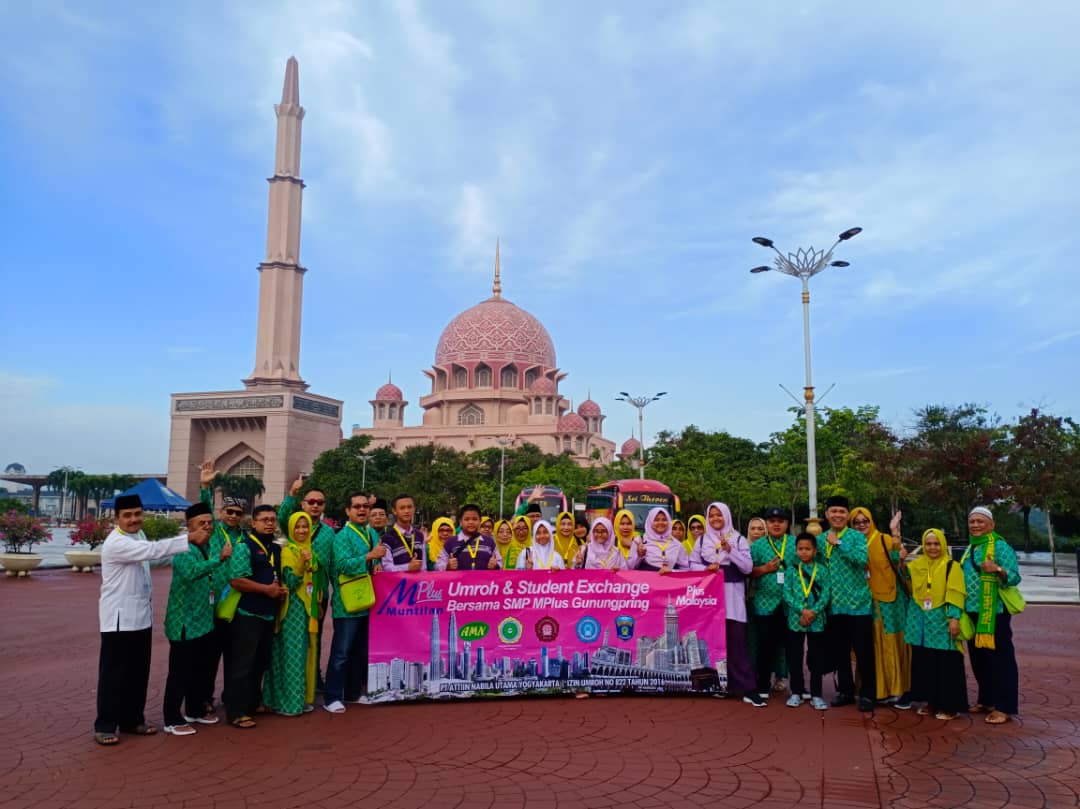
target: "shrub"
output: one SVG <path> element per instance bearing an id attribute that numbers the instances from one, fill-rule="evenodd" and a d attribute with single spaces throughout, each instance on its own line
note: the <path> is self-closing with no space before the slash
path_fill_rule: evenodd
<path id="1" fill-rule="evenodd" d="M 175 519 L 160 515 L 147 515 L 144 519 L 142 530 L 148 539 L 153 540 L 174 537 L 181 533 L 182 523 L 179 519 Z"/>
<path id="2" fill-rule="evenodd" d="M 7 510 L 0 518 L 0 539 L 8 551 L 13 553 L 32 552 L 32 544 L 50 541 L 52 537 L 51 532 L 47 530 L 38 518 L 30 517 L 13 510 Z M 26 546 L 25 552 L 22 546 Z"/>
<path id="3" fill-rule="evenodd" d="M 71 545 L 86 544 L 90 550 L 94 550 L 104 542 L 112 530 L 112 522 L 107 518 L 95 519 L 91 517 L 86 517 L 77 524 L 76 528 L 70 535 Z"/>
<path id="4" fill-rule="evenodd" d="M 23 501 L 13 498 L 5 498 L 0 498 L 0 513 L 5 513 L 10 511 L 14 511 L 21 514 L 28 514 L 29 510 Z"/>

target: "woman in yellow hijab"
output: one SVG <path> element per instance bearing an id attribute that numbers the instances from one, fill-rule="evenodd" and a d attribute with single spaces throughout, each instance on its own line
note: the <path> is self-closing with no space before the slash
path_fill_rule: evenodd
<path id="1" fill-rule="evenodd" d="M 613 522 L 616 538 L 616 544 L 626 561 L 639 535 L 635 528 L 634 516 L 628 509 L 621 509 L 616 514 Z"/>
<path id="2" fill-rule="evenodd" d="M 700 514 L 694 514 L 687 521 L 687 535 L 683 542 L 688 554 L 693 553 L 694 547 L 705 533 L 705 517 Z"/>
<path id="3" fill-rule="evenodd" d="M 574 559 L 581 548 L 574 534 L 575 524 L 573 514 L 565 511 L 558 514 L 556 521 L 553 542 L 555 550 L 563 560 L 565 569 L 572 569 Z"/>
<path id="4" fill-rule="evenodd" d="M 516 568 L 517 557 L 524 549 L 532 546 L 532 522 L 530 518 L 524 515 L 516 515 L 511 521 L 512 539 L 508 554 L 503 554 L 503 569 L 510 570 Z"/>
<path id="5" fill-rule="evenodd" d="M 457 533 L 454 520 L 447 517 L 440 517 L 433 522 L 428 543 L 428 550 L 429 558 L 433 564 L 438 558 L 442 551 L 444 544 Z"/>
<path id="6" fill-rule="evenodd" d="M 850 513 L 849 524 L 853 529 L 865 535 L 867 541 L 869 585 L 873 601 L 875 670 L 877 699 L 891 702 L 900 710 L 910 709 L 911 701 L 908 693 L 911 681 L 911 650 L 905 640 L 904 625 L 908 602 L 906 591 L 898 585 L 897 566 L 905 554 L 898 534 L 900 514 L 894 515 L 890 528 L 893 536 L 878 531 L 869 509 L 857 506 Z"/>
<path id="7" fill-rule="evenodd" d="M 264 681 L 263 702 L 268 708 L 282 715 L 293 716 L 311 711 L 314 701 L 319 613 L 323 594 L 326 590 L 325 574 L 311 545 L 311 517 L 299 510 L 290 516 L 288 523 L 288 540 L 281 552 L 281 584 L 285 586 L 287 593 L 281 609 L 271 650 L 270 664 Z"/>
<path id="8" fill-rule="evenodd" d="M 500 519 L 494 523 L 493 534 L 498 552 L 504 563 L 504 569 L 510 569 L 506 562 L 510 554 L 513 543 L 513 531 L 509 521 Z M 516 553 L 515 555 L 515 564 L 516 562 Z"/>
<path id="9" fill-rule="evenodd" d="M 930 528 L 922 535 L 922 554 L 904 565 L 912 586 L 912 603 L 908 606 L 905 635 L 912 648 L 912 698 L 926 703 L 918 712 L 942 720 L 950 720 L 968 711 L 968 705 L 962 646 L 959 641 L 961 617 L 965 608 L 966 588 L 962 567 L 950 558 L 944 534 L 940 529 Z"/>

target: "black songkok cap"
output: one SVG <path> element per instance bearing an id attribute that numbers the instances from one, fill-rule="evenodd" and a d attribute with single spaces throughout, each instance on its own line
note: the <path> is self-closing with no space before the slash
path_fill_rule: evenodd
<path id="1" fill-rule="evenodd" d="M 785 508 L 777 506 L 773 506 L 766 509 L 764 513 L 764 519 L 769 520 L 767 519 L 779 518 L 790 521 L 790 518 L 788 512 Z"/>
<path id="2" fill-rule="evenodd" d="M 831 507 L 841 507 L 846 509 L 850 509 L 850 503 L 847 497 L 840 495 L 835 495 L 830 497 L 826 500 L 825 507 L 827 509 Z"/>
<path id="3" fill-rule="evenodd" d="M 115 498 L 114 509 L 117 512 L 130 509 L 141 509 L 143 506 L 140 496 L 136 494 L 130 494 L 126 495 L 120 495 Z"/>
<path id="4" fill-rule="evenodd" d="M 200 501 L 187 508 L 185 512 L 185 519 L 189 521 L 197 517 L 205 514 L 208 515 L 212 513 L 211 509 L 207 504 Z"/>
<path id="5" fill-rule="evenodd" d="M 381 498 L 376 498 L 369 507 L 369 509 L 380 509 L 384 511 L 384 512 L 388 512 L 389 510 L 388 504 L 386 500 Z"/>

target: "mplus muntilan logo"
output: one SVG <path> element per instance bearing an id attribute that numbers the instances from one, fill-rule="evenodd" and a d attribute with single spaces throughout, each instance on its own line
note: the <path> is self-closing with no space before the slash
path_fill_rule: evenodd
<path id="1" fill-rule="evenodd" d="M 442 590 L 429 580 L 410 582 L 403 578 L 393 588 L 378 607 L 377 615 L 400 616 L 432 615 L 443 612 L 445 598 Z"/>

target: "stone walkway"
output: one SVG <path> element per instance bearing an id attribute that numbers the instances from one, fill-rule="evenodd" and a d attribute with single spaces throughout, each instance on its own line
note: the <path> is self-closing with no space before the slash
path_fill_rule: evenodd
<path id="1" fill-rule="evenodd" d="M 788 709 L 777 699 L 760 711 L 740 702 L 695 698 L 618 698 L 519 700 L 431 705 L 353 707 L 342 717 L 318 711 L 301 718 L 263 717 L 257 730 L 205 727 L 194 737 L 124 738 L 118 748 L 100 748 L 91 741 L 98 643 L 96 612 L 98 577 L 56 570 L 21 579 L 0 578 L 0 645 L 0 806 L 78 809 L 175 806 L 191 809 L 305 806 L 310 807 L 610 807 L 715 806 L 730 807 L 1068 807 L 1080 805 L 1080 711 L 1073 696 L 1080 687 L 1080 607 L 1033 606 L 1016 622 L 1021 674 L 1021 720 L 995 728 L 965 717 L 950 723 L 884 708 L 865 721 L 853 710 Z M 154 571 L 158 618 L 147 717 L 158 723 L 168 646 L 160 631 L 170 571 Z"/>

